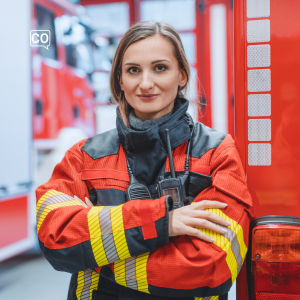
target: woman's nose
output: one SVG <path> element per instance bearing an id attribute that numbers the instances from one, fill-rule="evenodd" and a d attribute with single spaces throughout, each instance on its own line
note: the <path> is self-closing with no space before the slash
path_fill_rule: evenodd
<path id="1" fill-rule="evenodd" d="M 140 89 L 143 90 L 147 91 L 148 90 L 152 89 L 154 86 L 154 81 L 152 79 L 150 74 L 148 73 L 150 72 L 144 72 L 140 83 Z"/>

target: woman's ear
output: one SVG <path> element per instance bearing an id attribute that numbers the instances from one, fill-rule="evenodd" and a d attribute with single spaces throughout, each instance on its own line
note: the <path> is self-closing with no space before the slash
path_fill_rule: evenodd
<path id="1" fill-rule="evenodd" d="M 181 69 L 180 72 L 179 76 L 179 80 L 178 84 L 181 88 L 182 87 L 187 83 L 187 75 L 184 69 Z"/>
<path id="2" fill-rule="evenodd" d="M 124 91 L 123 83 L 122 78 L 122 76 L 120 76 L 120 78 L 119 82 L 121 90 Z"/>

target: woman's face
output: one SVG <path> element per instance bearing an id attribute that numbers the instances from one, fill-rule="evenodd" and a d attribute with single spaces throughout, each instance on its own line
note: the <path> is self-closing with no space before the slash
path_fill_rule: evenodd
<path id="1" fill-rule="evenodd" d="M 130 45 L 125 52 L 122 63 L 122 72 L 120 80 L 120 84 L 121 88 L 124 92 L 127 102 L 134 108 L 136 116 L 143 120 L 156 119 L 172 111 L 179 86 L 182 87 L 186 84 L 187 79 L 185 71 L 179 69 L 178 62 L 174 54 L 173 45 L 165 38 L 160 35 L 156 35 L 151 37 L 141 40 Z"/>

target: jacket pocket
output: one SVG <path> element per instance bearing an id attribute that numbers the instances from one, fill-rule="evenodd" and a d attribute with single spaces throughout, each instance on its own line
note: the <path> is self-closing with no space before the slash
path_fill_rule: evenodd
<path id="1" fill-rule="evenodd" d="M 103 169 L 82 169 L 81 179 L 86 182 L 89 192 L 90 199 L 94 205 L 119 205 L 124 203 L 126 199 L 126 190 L 129 184 L 129 176 L 127 172 L 122 172 L 117 170 Z"/>

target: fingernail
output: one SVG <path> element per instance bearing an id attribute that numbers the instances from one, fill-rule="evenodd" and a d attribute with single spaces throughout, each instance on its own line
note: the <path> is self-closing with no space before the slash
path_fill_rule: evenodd
<path id="1" fill-rule="evenodd" d="M 224 234 L 228 232 L 227 231 L 226 229 L 222 229 L 222 230 Z"/>
<path id="2" fill-rule="evenodd" d="M 223 203 L 222 202 L 222 206 L 225 207 L 229 204 Z"/>
<path id="3" fill-rule="evenodd" d="M 230 222 L 226 221 L 227 226 L 230 226 L 232 224 Z"/>
<path id="4" fill-rule="evenodd" d="M 213 242 L 216 240 L 212 238 L 211 239 L 210 237 L 210 241 Z"/>

